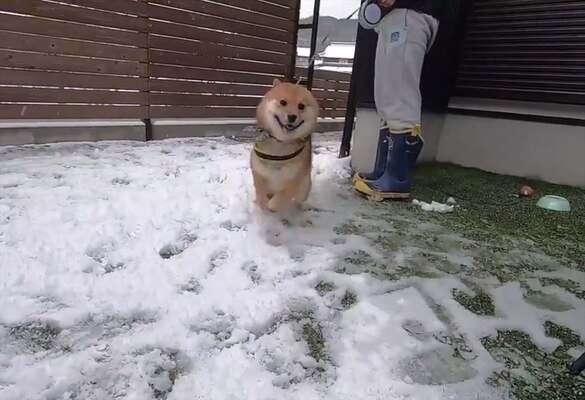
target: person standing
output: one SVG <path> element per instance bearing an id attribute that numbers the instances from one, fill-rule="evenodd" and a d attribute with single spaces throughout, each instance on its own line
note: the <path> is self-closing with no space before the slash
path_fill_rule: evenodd
<path id="1" fill-rule="evenodd" d="M 360 25 L 366 29 L 374 29 L 378 34 L 376 53 L 374 85 L 374 95 L 377 111 L 382 121 L 374 171 L 370 174 L 356 174 L 353 179 L 353 188 L 374 200 L 409 198 L 412 185 L 410 173 L 423 147 L 423 140 L 421 136 L 421 118 L 422 98 L 420 88 L 421 75 L 425 57 L 435 41 L 440 23 L 433 8 L 433 0 L 369 0 L 362 4 L 360 15 Z M 379 21 L 372 22 L 368 20 L 368 13 L 376 2 L 379 8 L 374 14 L 378 13 Z"/>

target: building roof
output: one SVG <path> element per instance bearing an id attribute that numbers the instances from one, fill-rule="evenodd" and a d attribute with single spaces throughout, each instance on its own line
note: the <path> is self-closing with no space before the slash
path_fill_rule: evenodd
<path id="1" fill-rule="evenodd" d="M 306 47 L 297 47 L 297 55 L 301 57 L 309 57 L 310 55 L 310 48 Z"/>
<path id="2" fill-rule="evenodd" d="M 321 57 L 325 58 L 348 59 L 353 59 L 355 51 L 355 43 L 332 42 L 320 55 Z"/>
<path id="3" fill-rule="evenodd" d="M 352 70 L 352 66 L 346 66 L 348 67 L 342 66 L 344 67 L 336 66 L 320 66 L 316 69 L 323 70 L 337 72 L 347 73 L 351 74 L 353 69 Z"/>

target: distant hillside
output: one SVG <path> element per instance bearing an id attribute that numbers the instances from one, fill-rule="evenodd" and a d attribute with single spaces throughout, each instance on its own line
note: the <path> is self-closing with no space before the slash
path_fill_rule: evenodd
<path id="1" fill-rule="evenodd" d="M 354 42 L 356 36 L 358 23 L 356 19 L 350 20 L 340 20 L 333 17 L 319 17 L 319 24 L 317 46 L 317 52 L 324 50 L 330 42 Z M 310 29 L 299 30 L 298 47 L 310 47 L 311 31 Z M 308 24 L 312 23 L 312 18 L 308 18 L 300 20 L 300 24 Z M 323 45 L 320 44 L 325 36 L 329 36 Z"/>

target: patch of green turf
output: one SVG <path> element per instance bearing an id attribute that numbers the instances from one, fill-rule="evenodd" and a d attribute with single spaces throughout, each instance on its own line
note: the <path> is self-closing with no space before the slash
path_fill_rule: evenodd
<path id="1" fill-rule="evenodd" d="M 544 326 L 546 335 L 560 340 L 564 344 L 555 351 L 565 352 L 564 353 L 570 349 L 578 346 L 582 346 L 583 342 L 581 341 L 580 336 L 568 328 L 554 323 L 550 321 L 546 321 Z"/>
<path id="2" fill-rule="evenodd" d="M 487 316 L 495 316 L 495 306 L 490 296 L 486 293 L 482 291 L 475 295 L 476 296 L 471 296 L 464 292 L 454 288 L 452 294 L 454 299 L 468 310 L 478 315 Z"/>
<path id="3" fill-rule="evenodd" d="M 550 286 L 555 285 L 566 290 L 567 291 L 573 294 L 577 297 L 581 299 L 585 300 L 585 290 L 582 290 L 580 284 L 572 280 L 559 278 L 540 278 L 540 283 L 544 286 Z"/>
<path id="4" fill-rule="evenodd" d="M 332 283 L 324 281 L 320 281 L 315 287 L 315 289 L 321 297 L 332 291 L 335 290 L 335 285 Z"/>
<path id="5" fill-rule="evenodd" d="M 579 400 L 585 397 L 585 378 L 572 376 L 567 371 L 567 362 L 570 358 L 565 351 L 578 341 L 577 336 L 566 328 L 547 322 L 545 328 L 549 336 L 559 338 L 564 344 L 551 354 L 543 351 L 535 345 L 527 334 L 517 331 L 499 331 L 496 338 L 487 337 L 481 340 L 484 346 L 496 360 L 503 363 L 507 369 L 491 376 L 487 383 L 500 386 L 509 386 L 514 398 L 518 400 Z M 518 372 L 522 370 L 526 372 Z"/>
<path id="6" fill-rule="evenodd" d="M 345 310 L 350 308 L 357 303 L 358 299 L 356 294 L 350 290 L 346 290 L 345 294 L 344 295 L 341 300 L 341 304 Z"/>
<path id="7" fill-rule="evenodd" d="M 321 328 L 316 324 L 307 322 L 303 326 L 303 337 L 307 344 L 309 348 L 309 355 L 313 358 L 318 362 L 325 360 L 327 355 L 326 350 L 325 340 L 322 333 Z"/>
<path id="8" fill-rule="evenodd" d="M 11 327 L 8 331 L 9 336 L 21 343 L 21 344 L 26 350 L 34 353 L 37 352 L 50 350 L 54 347 L 57 337 L 61 331 L 61 329 L 53 325 L 42 322 L 31 322 Z"/>
<path id="9" fill-rule="evenodd" d="M 362 233 L 362 231 L 358 225 L 353 221 L 351 221 L 334 228 L 334 232 L 339 235 L 358 235 Z"/>
<path id="10" fill-rule="evenodd" d="M 558 185 L 526 179 L 489 173 L 473 169 L 435 163 L 421 165 L 414 173 L 414 190 L 413 197 L 425 201 L 443 201 L 450 196 L 454 197 L 460 206 L 455 213 L 445 215 L 433 214 L 433 219 L 475 240 L 493 242 L 507 235 L 531 240 L 548 255 L 583 268 L 582 262 L 585 258 L 585 242 L 575 238 L 585 237 L 585 189 Z M 573 210 L 569 213 L 561 213 L 544 210 L 536 206 L 537 199 L 544 194 L 556 194 L 567 198 L 571 203 Z M 537 190 L 537 194 L 531 199 L 522 199 L 515 197 L 523 184 L 528 184 Z"/>

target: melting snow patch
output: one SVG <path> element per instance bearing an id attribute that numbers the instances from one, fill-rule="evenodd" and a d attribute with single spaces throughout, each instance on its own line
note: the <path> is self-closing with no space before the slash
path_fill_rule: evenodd
<path id="1" fill-rule="evenodd" d="M 420 207 L 424 211 L 431 212 L 446 213 L 450 213 L 454 211 L 454 205 L 450 204 L 446 204 L 440 203 L 433 201 L 429 203 L 415 199 L 411 202 L 415 205 Z"/>

